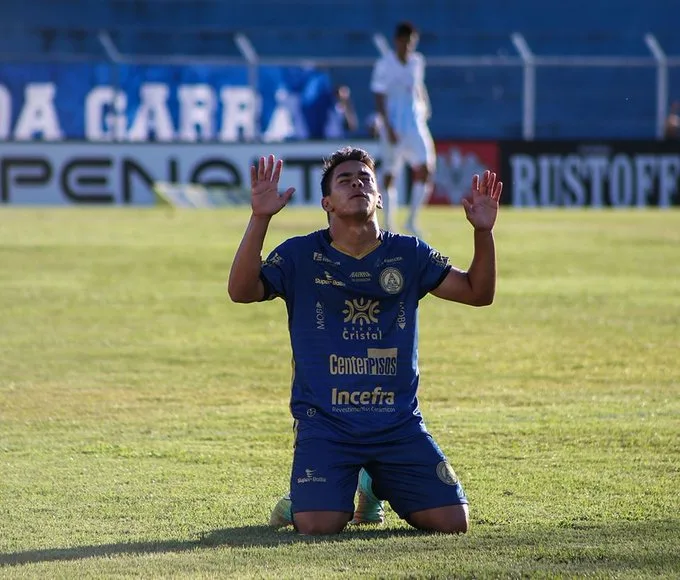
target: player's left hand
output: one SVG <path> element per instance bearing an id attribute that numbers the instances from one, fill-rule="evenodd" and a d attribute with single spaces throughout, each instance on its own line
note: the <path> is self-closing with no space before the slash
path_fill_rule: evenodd
<path id="1" fill-rule="evenodd" d="M 495 223 L 498 214 L 499 202 L 503 186 L 502 182 L 497 180 L 496 174 L 488 170 L 486 170 L 481 178 L 478 174 L 473 175 L 471 195 L 463 198 L 462 201 L 468 221 L 472 224 L 476 231 L 491 231 Z"/>

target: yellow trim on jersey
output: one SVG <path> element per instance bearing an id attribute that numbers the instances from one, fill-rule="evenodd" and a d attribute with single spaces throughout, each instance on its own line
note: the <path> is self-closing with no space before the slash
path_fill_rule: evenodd
<path id="1" fill-rule="evenodd" d="M 294 418 L 293 423 L 293 448 L 294 450 L 297 442 L 298 430 L 298 420 Z M 291 391 L 292 391 L 294 379 L 295 379 L 295 360 L 293 356 L 291 359 L 292 374 L 291 379 Z M 292 415 L 292 400 L 289 406 Z"/>
<path id="2" fill-rule="evenodd" d="M 348 256 L 352 257 L 356 259 L 361 259 L 367 256 L 381 245 L 382 241 L 379 239 L 375 241 L 374 245 L 367 249 L 367 250 L 360 254 L 355 255 L 351 253 L 339 246 L 333 241 L 331 242 L 331 246 L 338 251 Z"/>

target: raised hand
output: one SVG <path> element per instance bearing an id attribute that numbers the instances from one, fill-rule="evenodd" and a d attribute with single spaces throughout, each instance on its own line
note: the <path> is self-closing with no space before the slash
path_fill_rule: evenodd
<path id="1" fill-rule="evenodd" d="M 497 217 L 500 198 L 503 186 L 502 182 L 496 180 L 496 174 L 486 170 L 480 180 L 480 175 L 474 174 L 472 182 L 472 191 L 471 195 L 462 199 L 462 201 L 468 221 L 474 226 L 475 230 L 484 231 L 491 231 L 494 225 Z"/>
<path id="2" fill-rule="evenodd" d="M 251 203 L 253 215 L 260 216 L 271 217 L 280 211 L 288 202 L 291 198 L 295 190 L 292 187 L 283 192 L 279 192 L 278 188 L 278 184 L 282 169 L 283 161 L 275 159 L 274 155 L 269 155 L 267 159 L 261 156 L 257 167 L 251 166 Z"/>

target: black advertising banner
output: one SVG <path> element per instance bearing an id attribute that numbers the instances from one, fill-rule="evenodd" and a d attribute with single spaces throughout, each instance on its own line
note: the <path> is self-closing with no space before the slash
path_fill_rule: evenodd
<path id="1" fill-rule="evenodd" d="M 609 141 L 605 142 L 567 141 L 507 141 L 501 143 L 501 175 L 504 183 L 503 202 L 518 207 L 667 207 L 680 204 L 680 142 L 640 141 Z"/>

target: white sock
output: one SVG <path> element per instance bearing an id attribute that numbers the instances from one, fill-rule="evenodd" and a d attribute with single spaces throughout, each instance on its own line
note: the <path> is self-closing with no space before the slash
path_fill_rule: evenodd
<path id="1" fill-rule="evenodd" d="M 393 184 L 385 191 L 383 198 L 384 224 L 384 229 L 391 231 L 394 231 L 394 217 L 398 208 L 398 200 L 396 188 Z"/>
<path id="2" fill-rule="evenodd" d="M 432 188 L 430 183 L 418 181 L 413 183 L 409 217 L 407 222 L 411 227 L 415 227 L 419 211 L 422 205 L 427 202 Z"/>

